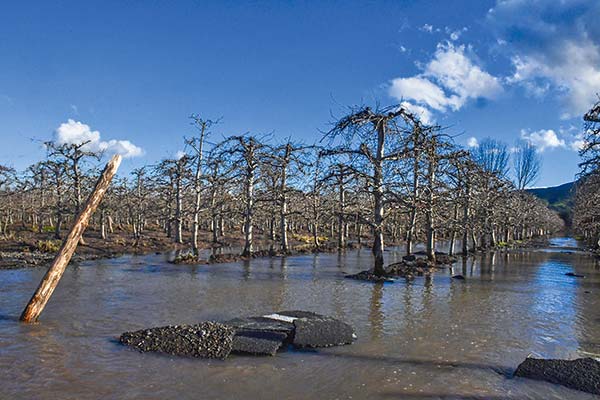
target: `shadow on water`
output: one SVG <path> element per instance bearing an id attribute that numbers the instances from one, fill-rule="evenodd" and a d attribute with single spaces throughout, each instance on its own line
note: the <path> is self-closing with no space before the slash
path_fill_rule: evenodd
<path id="1" fill-rule="evenodd" d="M 461 394 L 430 393 L 394 392 L 385 392 L 377 396 L 381 398 L 396 398 L 408 400 L 413 399 L 457 400 L 522 400 L 524 397 L 502 396 L 476 395 Z"/>
<path id="2" fill-rule="evenodd" d="M 483 370 L 492 371 L 507 378 L 513 378 L 514 367 L 492 364 L 458 361 L 448 361 L 421 359 L 416 359 L 376 355 L 349 353 L 336 353 L 325 351 L 320 351 L 314 355 L 321 357 L 330 357 L 340 359 L 344 359 L 369 363 L 375 363 L 379 365 L 386 364 L 395 367 L 402 365 L 417 367 L 435 368 L 439 373 L 444 369 L 450 370 L 457 369 Z"/>
<path id="3" fill-rule="evenodd" d="M 21 316 L 13 315 L 0 314 L 0 321 L 9 321 L 18 322 L 20 317 Z"/>

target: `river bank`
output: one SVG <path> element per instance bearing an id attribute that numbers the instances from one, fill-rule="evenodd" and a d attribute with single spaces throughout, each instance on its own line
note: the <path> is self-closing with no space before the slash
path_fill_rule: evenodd
<path id="1" fill-rule="evenodd" d="M 239 235 L 226 237 L 216 244 L 210 242 L 210 232 L 201 232 L 199 246 L 202 251 L 197 257 L 191 253 L 189 242 L 190 238 L 184 236 L 184 243 L 178 244 L 161 231 L 147 230 L 140 239 L 134 239 L 131 233 L 126 231 L 116 231 L 110 235 L 108 239 L 102 239 L 99 232 L 88 230 L 84 237 L 84 243 L 79 244 L 72 260 L 76 263 L 88 260 L 110 259 L 127 254 L 139 255 L 157 253 L 176 254 L 171 261 L 176 264 L 213 264 L 228 263 L 266 257 L 281 257 L 305 254 L 328 253 L 340 252 L 336 242 L 324 240 L 317 249 L 312 245 L 310 236 L 290 235 L 290 250 L 286 253 L 280 252 L 278 243 L 270 240 L 258 239 L 255 244 L 256 250 L 249 256 L 240 255 L 244 239 Z M 0 239 L 0 269 L 14 269 L 34 267 L 47 267 L 52 261 L 62 241 L 55 239 L 52 233 L 40 233 L 21 228 L 11 235 Z M 518 249 L 535 249 L 549 246 L 548 237 L 537 237 L 525 241 L 499 242 L 495 247 L 481 248 L 469 252 L 468 256 L 493 251 L 503 252 Z M 342 251 L 350 251 L 358 249 L 369 249 L 368 240 L 359 243 L 350 241 Z M 391 243 L 390 247 L 401 247 L 404 243 Z M 447 264 L 447 252 L 440 253 L 445 258 L 443 264 Z M 464 257 L 458 251 L 454 258 Z M 441 242 L 440 246 L 443 250 L 447 243 Z M 417 256 L 422 257 L 422 248 Z"/>

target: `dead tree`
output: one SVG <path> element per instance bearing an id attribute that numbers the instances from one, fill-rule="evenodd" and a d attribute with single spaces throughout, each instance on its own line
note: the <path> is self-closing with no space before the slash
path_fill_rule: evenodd
<path id="1" fill-rule="evenodd" d="M 367 221 L 372 228 L 373 236 L 374 273 L 378 275 L 384 275 L 384 245 L 386 190 L 386 169 L 389 164 L 396 162 L 405 156 L 405 151 L 401 143 L 401 137 L 411 131 L 418 120 L 409 112 L 399 106 L 393 106 L 373 111 L 369 106 L 351 110 L 350 114 L 337 121 L 325 137 L 335 140 L 340 137 L 343 142 L 333 149 L 326 153 L 331 154 L 347 154 L 351 156 L 353 163 L 349 165 L 355 175 L 365 180 L 373 201 L 372 218 Z"/>
<path id="2" fill-rule="evenodd" d="M 259 139 L 254 136 L 248 135 L 230 137 L 215 147 L 215 152 L 216 156 L 228 160 L 230 164 L 228 171 L 232 178 L 237 178 L 241 180 L 243 203 L 243 217 L 244 247 L 242 251 L 242 256 L 250 256 L 254 250 L 254 234 L 255 196 L 255 188 L 258 178 L 258 170 L 265 157 L 265 146 Z"/>
<path id="3" fill-rule="evenodd" d="M 289 215 L 288 204 L 288 200 L 290 189 L 290 181 L 299 180 L 301 174 L 303 174 L 303 169 L 309 165 L 306 159 L 306 150 L 310 147 L 294 143 L 289 138 L 285 144 L 276 147 L 269 153 L 266 161 L 274 167 L 278 176 L 279 187 L 277 193 L 277 202 L 279 210 L 280 244 L 281 250 L 284 254 L 289 253 L 288 230 L 288 219 Z"/>
<path id="4" fill-rule="evenodd" d="M 531 143 L 525 142 L 520 142 L 516 147 L 514 152 L 512 153 L 513 161 L 513 167 L 515 179 L 515 184 L 518 190 L 523 190 L 528 186 L 534 183 L 537 178 L 538 178 L 541 166 L 541 159 L 535 147 Z"/>
<path id="5" fill-rule="evenodd" d="M 210 134 L 209 129 L 221 120 L 202 119 L 198 114 L 191 114 L 192 125 L 199 131 L 198 137 L 186 138 L 185 140 L 186 146 L 192 150 L 192 154 L 189 158 L 193 169 L 193 179 L 192 186 L 194 191 L 193 216 L 192 239 L 192 248 L 194 255 L 198 256 L 199 252 L 198 243 L 200 224 L 200 214 L 202 210 L 201 204 L 203 187 L 204 150 L 205 142 L 205 138 Z"/>

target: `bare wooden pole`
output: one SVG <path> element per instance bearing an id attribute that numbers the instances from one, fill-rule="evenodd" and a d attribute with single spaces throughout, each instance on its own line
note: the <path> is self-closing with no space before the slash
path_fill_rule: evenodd
<path id="1" fill-rule="evenodd" d="M 87 201 L 82 211 L 78 214 L 73 227 L 64 241 L 52 264 L 45 275 L 36 291 L 32 297 L 21 315 L 20 320 L 24 322 L 35 322 L 43 310 L 50 298 L 65 270 L 89 222 L 91 216 L 99 205 L 113 178 L 121 162 L 121 156 L 115 154 L 107 164 L 94 189 Z"/>

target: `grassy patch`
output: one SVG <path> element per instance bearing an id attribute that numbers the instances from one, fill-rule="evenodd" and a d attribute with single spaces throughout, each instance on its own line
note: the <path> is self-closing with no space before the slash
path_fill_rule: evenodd
<path id="1" fill-rule="evenodd" d="M 38 250 L 45 253 L 56 253 L 60 249 L 61 241 L 59 240 L 39 240 L 37 243 L 37 250 Z"/>

